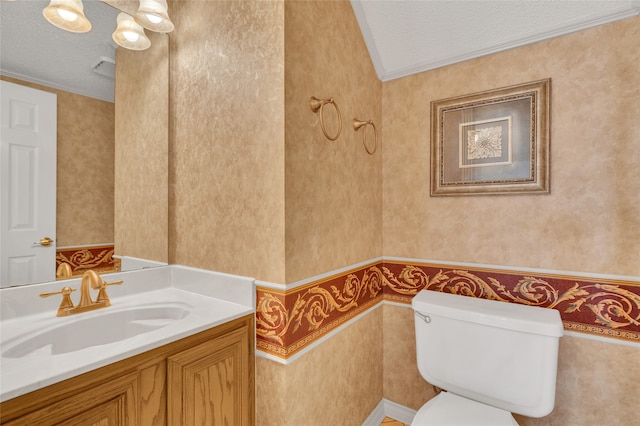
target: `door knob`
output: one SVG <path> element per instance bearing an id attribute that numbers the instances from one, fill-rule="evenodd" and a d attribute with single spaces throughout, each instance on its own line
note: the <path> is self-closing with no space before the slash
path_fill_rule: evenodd
<path id="1" fill-rule="evenodd" d="M 54 240 L 49 237 L 43 237 L 39 242 L 35 243 L 36 245 L 47 246 L 51 245 L 54 241 Z"/>

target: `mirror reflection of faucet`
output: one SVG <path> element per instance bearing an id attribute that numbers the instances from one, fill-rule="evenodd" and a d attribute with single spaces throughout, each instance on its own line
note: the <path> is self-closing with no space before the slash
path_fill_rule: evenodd
<path id="1" fill-rule="evenodd" d="M 62 300 L 57 312 L 57 316 L 65 316 L 94 310 L 110 306 L 111 305 L 109 297 L 106 291 L 106 287 L 110 285 L 119 285 L 123 284 L 123 280 L 107 283 L 100 277 L 98 273 L 92 270 L 87 270 L 82 276 L 80 292 L 80 300 L 77 306 L 74 305 L 70 295 L 75 289 L 68 287 L 63 287 L 60 291 L 54 292 L 44 292 L 39 295 L 43 298 L 60 294 L 62 295 Z M 99 290 L 96 300 L 92 300 L 90 289 Z"/>
<path id="2" fill-rule="evenodd" d="M 73 275 L 71 266 L 67 263 L 66 262 L 62 262 L 58 267 L 56 270 L 56 279 L 67 279 L 72 278 Z"/>

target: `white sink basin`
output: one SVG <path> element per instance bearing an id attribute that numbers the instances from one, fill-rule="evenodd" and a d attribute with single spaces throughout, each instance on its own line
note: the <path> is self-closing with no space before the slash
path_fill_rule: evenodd
<path id="1" fill-rule="evenodd" d="M 112 306 L 92 311 L 61 317 L 55 316 L 61 298 L 40 298 L 39 293 L 61 290 L 61 282 L 55 282 L 0 289 L 0 401 L 4 401 L 179 340 L 235 319 L 255 312 L 255 289 L 253 279 L 174 265 L 112 274 L 109 280 L 125 280 L 123 285 L 108 288 Z M 79 290 L 81 279 L 71 279 L 64 284 Z M 78 296 L 75 292 L 71 297 L 77 304 Z"/>
<path id="2" fill-rule="evenodd" d="M 1 356 L 5 358 L 20 358 L 32 355 L 61 354 L 78 351 L 89 347 L 103 345 L 117 342 L 167 326 L 188 316 L 191 312 L 192 307 L 183 303 L 164 303 L 130 307 L 122 310 L 104 309 L 85 315 L 80 314 L 76 316 L 62 319 L 63 323 L 54 326 L 3 344 Z"/>

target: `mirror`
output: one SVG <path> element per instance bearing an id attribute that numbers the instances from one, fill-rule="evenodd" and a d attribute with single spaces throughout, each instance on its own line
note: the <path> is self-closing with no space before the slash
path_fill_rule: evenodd
<path id="1" fill-rule="evenodd" d="M 107 3 L 132 13 L 139 2 L 114 0 L 84 0 L 84 10 L 93 27 L 89 33 L 77 34 L 58 29 L 44 20 L 42 12 L 49 0 L 7 2 L 3 0 L 0 4 L 2 15 L 2 60 L 0 73 L 4 80 L 54 92 L 62 90 L 66 93 L 63 106 L 60 93 L 58 99 L 58 117 L 62 116 L 59 108 L 74 107 L 62 130 L 58 128 L 57 227 L 55 238 L 58 248 L 92 246 L 116 243 L 116 253 L 135 257 L 136 253 L 120 253 L 115 237 L 114 210 L 116 196 L 114 187 L 115 137 L 117 133 L 115 127 L 114 80 L 107 76 L 116 72 L 112 62 L 116 57 L 116 50 L 111 38 L 119 11 Z M 99 36 L 103 39 L 94 43 L 94 50 L 88 52 L 86 58 L 72 61 L 52 53 L 51 43 L 66 43 L 65 50 L 76 52 L 83 50 L 82 46 L 87 38 Z M 60 132 L 75 133 L 79 128 L 83 129 L 75 145 L 60 147 Z M 54 71 L 64 78 L 72 74 L 62 67 L 71 62 L 77 68 L 82 68 L 86 75 L 82 77 L 74 76 L 67 80 L 46 74 Z M 41 30 L 46 32 L 30 42 L 22 38 L 11 37 L 17 31 L 33 33 Z M 88 101 L 94 104 L 92 116 L 98 119 L 98 123 L 89 120 L 87 116 L 90 109 L 82 103 Z M 123 269 L 151 266 L 151 263 L 134 262 Z M 144 52 L 127 52 L 128 61 L 135 60 L 135 54 Z M 93 250 L 92 256 L 101 256 L 105 250 Z M 31 59 L 46 59 L 42 64 L 32 63 Z M 16 60 L 11 59 L 20 52 L 27 54 Z M 168 50 L 166 42 L 161 44 L 165 56 Z M 155 119 L 166 122 L 166 115 Z M 168 80 L 164 80 L 164 88 L 168 91 Z M 96 142 L 94 146 L 87 145 L 88 141 Z M 129 117 L 130 121 L 137 122 L 136 117 Z M 92 71 L 96 66 L 102 70 Z"/>

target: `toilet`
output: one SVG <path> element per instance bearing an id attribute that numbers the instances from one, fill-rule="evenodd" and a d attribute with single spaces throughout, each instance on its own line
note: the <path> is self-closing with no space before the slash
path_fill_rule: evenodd
<path id="1" fill-rule="evenodd" d="M 557 310 L 424 290 L 413 297 L 418 368 L 423 378 L 433 385 L 445 390 L 426 403 L 415 415 L 412 426 L 511 426 L 518 425 L 511 413 L 532 417 L 544 417 L 554 409 L 559 338 L 563 335 L 563 326 Z"/>

